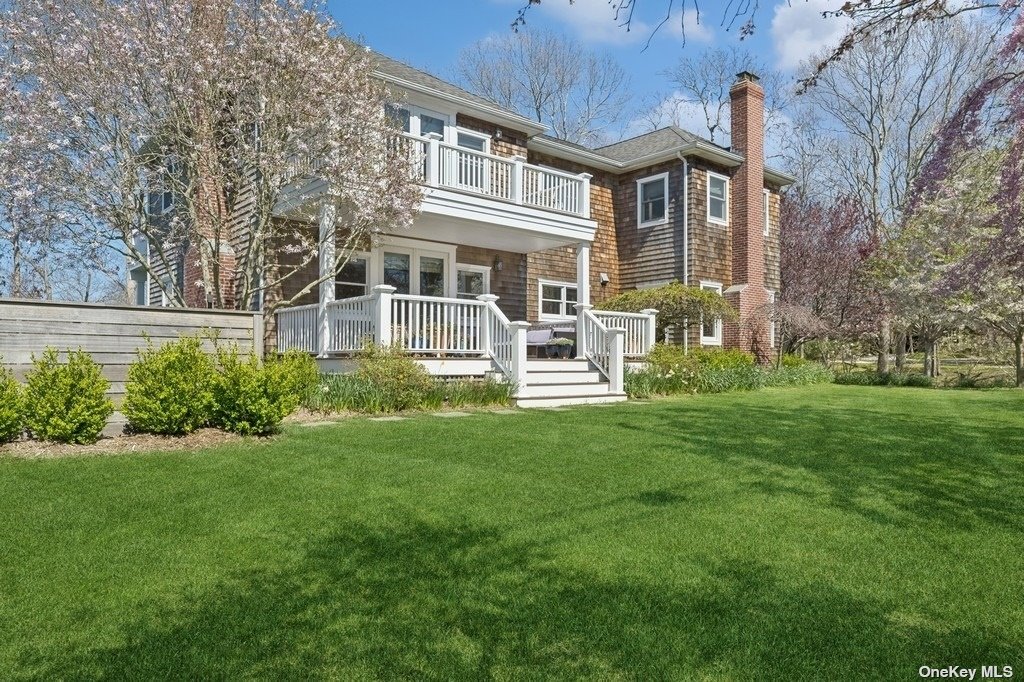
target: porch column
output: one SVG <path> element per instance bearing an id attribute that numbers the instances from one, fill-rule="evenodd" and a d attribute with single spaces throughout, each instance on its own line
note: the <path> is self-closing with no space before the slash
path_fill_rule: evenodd
<path id="1" fill-rule="evenodd" d="M 577 303 L 588 305 L 591 303 L 590 296 L 590 258 L 591 244 L 588 242 L 579 242 L 576 247 L 577 291 Z"/>
<path id="2" fill-rule="evenodd" d="M 335 300 L 336 236 L 336 222 L 337 214 L 335 206 L 327 201 L 321 205 L 319 220 L 319 295 L 318 324 L 318 348 L 320 357 L 326 357 L 331 347 L 330 328 L 327 309 L 329 304 Z"/>

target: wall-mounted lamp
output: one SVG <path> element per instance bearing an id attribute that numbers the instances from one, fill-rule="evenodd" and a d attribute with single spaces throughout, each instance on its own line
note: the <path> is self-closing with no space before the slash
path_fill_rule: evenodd
<path id="1" fill-rule="evenodd" d="M 606 286 L 610 282 L 610 278 L 608 274 L 602 271 L 599 275 L 599 282 L 602 287 Z"/>
<path id="2" fill-rule="evenodd" d="M 503 270 L 504 263 L 500 255 L 495 257 L 494 262 L 494 269 L 499 272 Z"/>
<path id="3" fill-rule="evenodd" d="M 501 129 L 500 128 L 495 130 L 495 139 L 502 139 L 503 135 L 503 133 Z"/>

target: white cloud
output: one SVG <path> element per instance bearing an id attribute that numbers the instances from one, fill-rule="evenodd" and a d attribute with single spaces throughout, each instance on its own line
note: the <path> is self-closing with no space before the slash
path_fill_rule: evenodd
<path id="1" fill-rule="evenodd" d="M 849 28 L 849 20 L 845 18 L 823 17 L 822 12 L 837 9 L 842 5 L 836 0 L 795 0 L 789 2 L 785 0 L 776 6 L 771 25 L 771 34 L 774 44 L 778 68 L 788 70 L 795 70 L 804 62 L 826 49 L 836 46 Z"/>
<path id="2" fill-rule="evenodd" d="M 567 0 L 552 0 L 539 4 L 540 11 L 572 29 L 580 39 L 587 43 L 626 44 L 646 40 L 650 35 L 652 27 L 634 17 L 628 32 L 624 25 L 626 18 L 622 13 L 617 19 L 615 8 L 606 0 L 575 0 L 572 4 Z"/>
<path id="3" fill-rule="evenodd" d="M 708 22 L 709 12 L 701 12 L 702 16 L 697 24 L 697 9 L 690 8 L 683 12 L 681 24 L 679 13 L 674 18 L 674 22 L 677 28 L 681 26 L 686 26 L 686 42 L 703 43 L 709 43 L 715 39 L 715 33 Z"/>

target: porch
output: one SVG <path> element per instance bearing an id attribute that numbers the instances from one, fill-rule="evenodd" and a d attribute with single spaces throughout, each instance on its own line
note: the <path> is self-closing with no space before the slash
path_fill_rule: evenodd
<path id="1" fill-rule="evenodd" d="M 278 350 L 295 349 L 317 355 L 323 365 L 344 372 L 347 361 L 368 342 L 383 346 L 396 346 L 406 351 L 433 374 L 490 377 L 515 383 L 517 402 L 524 407 L 616 401 L 625 399 L 623 388 L 625 363 L 643 357 L 654 343 L 656 310 L 635 313 L 600 311 L 585 303 L 576 304 L 577 316 L 557 323 L 575 329 L 576 360 L 547 361 L 528 358 L 527 332 L 535 325 L 524 321 L 510 321 L 498 305 L 498 297 L 488 293 L 472 299 L 436 297 L 396 293 L 396 287 L 381 284 L 363 296 L 284 309 L 276 314 Z"/>

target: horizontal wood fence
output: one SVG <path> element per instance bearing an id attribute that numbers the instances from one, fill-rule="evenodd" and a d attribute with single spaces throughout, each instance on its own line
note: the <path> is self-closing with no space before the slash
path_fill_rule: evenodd
<path id="1" fill-rule="evenodd" d="M 118 405 L 123 394 L 129 365 L 137 359 L 137 351 L 147 345 L 146 336 L 157 346 L 184 336 L 214 332 L 222 342 L 237 344 L 241 352 L 263 355 L 263 315 L 248 312 L 201 309 L 138 307 L 83 303 L 72 303 L 0 298 L 0 364 L 12 370 L 19 381 L 23 381 L 31 366 L 33 353 L 37 356 L 48 347 L 56 348 L 64 359 L 67 349 L 87 351 L 103 368 L 103 374 L 111 383 L 110 396 Z M 208 352 L 214 353 L 214 343 L 205 340 L 204 345 Z"/>

